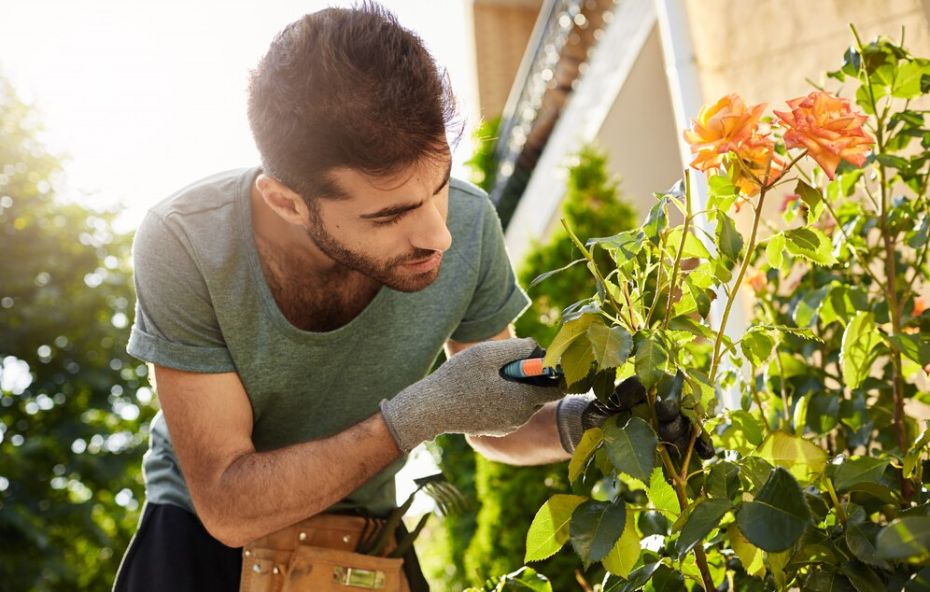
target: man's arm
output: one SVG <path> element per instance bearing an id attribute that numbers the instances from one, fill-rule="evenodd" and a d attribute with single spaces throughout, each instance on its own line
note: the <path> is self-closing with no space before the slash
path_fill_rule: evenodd
<path id="1" fill-rule="evenodd" d="M 323 511 L 356 489 L 401 455 L 380 413 L 348 429 L 328 438 L 301 443 L 267 452 L 256 452 L 251 439 L 253 413 L 245 390 L 237 373 L 206 374 L 192 373 L 156 366 L 155 375 L 159 400 L 167 421 L 175 449 L 198 515 L 208 531 L 225 545 L 237 547 Z"/>
<path id="2" fill-rule="evenodd" d="M 466 439 L 472 448 L 490 460 L 513 465 L 539 465 L 567 460 L 571 456 L 561 447 L 556 421 L 556 412 L 557 402 L 549 402 L 533 415 L 527 423 L 509 434 L 501 437 L 467 435 Z M 451 356 L 476 344 L 462 343 L 450 340 L 446 344 L 446 356 Z M 495 340 L 513 338 L 513 330 L 510 327 L 489 339 Z"/>

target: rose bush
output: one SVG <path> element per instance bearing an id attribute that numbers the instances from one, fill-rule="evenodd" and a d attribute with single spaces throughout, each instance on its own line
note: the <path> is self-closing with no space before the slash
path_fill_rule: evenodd
<path id="1" fill-rule="evenodd" d="M 920 297 L 928 282 L 930 129 L 913 103 L 930 93 L 930 62 L 883 38 L 864 45 L 858 38 L 831 79 L 855 87 L 855 105 L 824 89 L 787 101 L 788 108 L 765 118 L 765 105 L 749 106 L 733 94 L 701 110 L 686 136 L 695 156 L 692 167 L 708 175 L 708 203 L 695 206 L 691 172 L 658 199 L 640 228 L 584 242 L 567 230 L 592 278 L 592 295 L 563 311 L 561 328 L 549 346 L 545 364 L 562 368 L 568 390 L 609 397 L 618 381 L 635 375 L 647 389 L 648 400 L 586 432 L 568 467 L 573 493 L 555 495 L 540 509 L 527 534 L 526 562 L 544 559 L 569 542 L 588 567 L 586 577 L 599 589 L 615 591 L 704 589 L 761 590 L 918 590 L 930 580 L 930 471 L 923 470 L 930 433 L 914 417 L 929 403 L 930 317 Z M 695 427 L 683 448 L 659 440 L 658 417 L 678 412 Z M 726 329 L 743 283 L 755 294 L 751 325 L 736 339 Z M 763 206 L 773 192 L 782 195 L 783 222 L 764 219 Z M 741 204 L 752 206 L 752 226 L 744 237 L 731 214 Z M 546 588 L 534 572 L 525 571 L 509 580 L 539 591 Z M 703 463 L 693 451 L 700 439 L 714 443 L 715 457 Z M 669 223 L 672 209 L 682 213 L 682 224 Z"/>

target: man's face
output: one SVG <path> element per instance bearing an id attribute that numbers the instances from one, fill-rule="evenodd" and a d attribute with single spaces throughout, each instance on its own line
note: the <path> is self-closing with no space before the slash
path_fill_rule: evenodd
<path id="1" fill-rule="evenodd" d="M 335 169 L 329 173 L 334 181 L 350 198 L 343 200 L 316 199 L 311 209 L 307 234 L 321 251 L 335 261 L 396 290 L 410 292 L 424 289 L 438 277 L 443 254 L 451 245 L 451 236 L 446 225 L 451 159 L 428 159 L 390 178 L 374 178 L 350 169 Z"/>

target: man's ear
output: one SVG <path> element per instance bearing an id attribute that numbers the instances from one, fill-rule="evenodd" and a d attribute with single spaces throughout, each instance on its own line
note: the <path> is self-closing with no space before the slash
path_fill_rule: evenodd
<path id="1" fill-rule="evenodd" d="M 263 200 L 276 214 L 289 223 L 301 226 L 305 226 L 309 218 L 309 208 L 301 196 L 276 179 L 260 173 L 255 182 L 256 187 Z"/>

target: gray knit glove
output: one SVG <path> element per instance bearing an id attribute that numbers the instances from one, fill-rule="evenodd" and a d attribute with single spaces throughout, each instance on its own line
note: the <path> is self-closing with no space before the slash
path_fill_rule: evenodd
<path id="1" fill-rule="evenodd" d="M 621 382 L 606 401 L 601 402 L 592 394 L 568 396 L 561 400 L 557 408 L 557 424 L 562 447 L 568 452 L 573 452 L 580 441 L 585 431 L 594 427 L 600 427 L 610 416 L 629 410 L 646 399 L 646 392 L 643 386 L 634 376 Z"/>
<path id="2" fill-rule="evenodd" d="M 500 368 L 512 361 L 528 357 L 537 346 L 534 339 L 491 340 L 479 343 L 451 357 L 429 376 L 405 389 L 389 400 L 382 400 L 380 406 L 388 428 L 401 450 L 408 452 L 420 443 L 432 439 L 441 433 L 458 433 L 501 436 L 511 432 L 527 422 L 532 415 L 547 402 L 561 398 L 562 393 L 554 382 L 552 386 L 535 386 L 514 381 L 502 377 Z"/>

